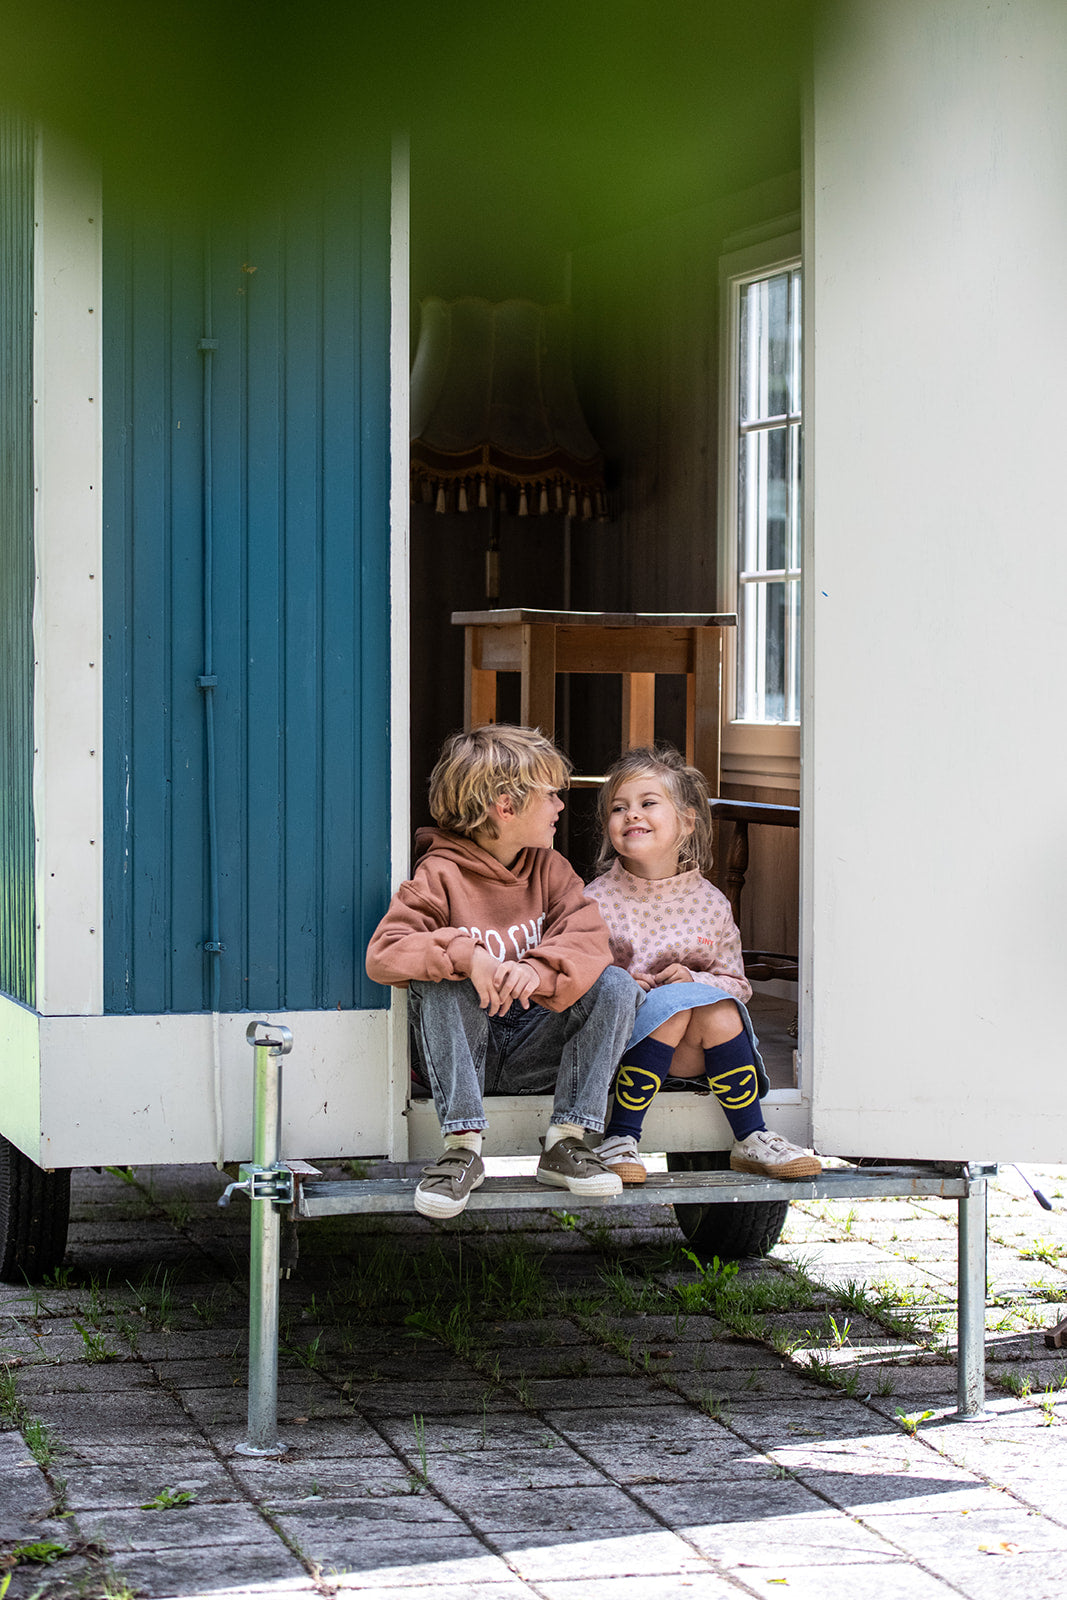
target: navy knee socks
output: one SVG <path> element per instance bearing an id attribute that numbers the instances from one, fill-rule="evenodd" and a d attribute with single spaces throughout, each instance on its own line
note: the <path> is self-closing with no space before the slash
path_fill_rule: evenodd
<path id="1" fill-rule="evenodd" d="M 629 1135 L 639 1141 L 645 1114 L 668 1072 L 674 1052 L 673 1048 L 651 1038 L 646 1038 L 626 1051 L 617 1070 L 612 1090 L 614 1101 L 612 1114 L 604 1136 Z"/>
<path id="2" fill-rule="evenodd" d="M 709 1087 L 721 1106 L 736 1140 L 743 1140 L 747 1135 L 765 1128 L 759 1097 L 759 1086 L 752 1048 L 747 1034 L 744 1030 L 735 1037 L 704 1052 Z"/>
<path id="3" fill-rule="evenodd" d="M 703 1052 L 708 1085 L 721 1106 L 736 1140 L 740 1140 L 765 1127 L 759 1096 L 759 1083 L 748 1035 L 743 1031 L 734 1038 Z M 668 1074 L 674 1048 L 647 1037 L 626 1052 L 617 1070 L 613 1086 L 614 1105 L 604 1136 L 629 1135 L 639 1142 L 645 1113 Z"/>

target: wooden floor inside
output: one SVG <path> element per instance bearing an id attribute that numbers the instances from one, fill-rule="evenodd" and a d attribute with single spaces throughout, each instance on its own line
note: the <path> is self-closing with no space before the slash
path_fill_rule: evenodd
<path id="1" fill-rule="evenodd" d="M 797 1040 L 789 1030 L 796 1023 L 797 1003 L 755 990 L 748 1006 L 772 1090 L 796 1088 L 795 1057 Z"/>

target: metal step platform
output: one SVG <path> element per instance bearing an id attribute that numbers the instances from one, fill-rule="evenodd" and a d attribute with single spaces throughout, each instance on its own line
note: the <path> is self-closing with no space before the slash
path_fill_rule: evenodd
<path id="1" fill-rule="evenodd" d="M 619 1196 L 585 1197 L 537 1181 L 526 1175 L 489 1176 L 469 1197 L 466 1211 L 564 1209 L 568 1211 L 656 1205 L 832 1200 L 855 1198 L 928 1196 L 957 1200 L 970 1192 L 966 1168 L 944 1164 L 936 1170 L 920 1166 L 831 1170 L 816 1179 L 785 1181 L 722 1170 L 652 1173 L 644 1185 L 625 1187 Z M 417 1178 L 386 1178 L 363 1180 L 317 1179 L 297 1168 L 294 1198 L 295 1215 L 302 1219 L 351 1214 L 409 1214 L 412 1210 Z"/>
<path id="2" fill-rule="evenodd" d="M 956 1200 L 959 1214 L 957 1374 L 958 1418 L 969 1421 L 983 1415 L 985 1401 L 986 1189 L 997 1166 L 973 1162 L 835 1168 L 813 1179 L 785 1182 L 729 1171 L 651 1172 L 647 1182 L 606 1198 L 583 1197 L 536 1181 L 532 1175 L 490 1175 L 468 1200 L 468 1211 L 510 1209 L 571 1211 L 664 1204 L 716 1204 L 928 1196 Z M 235 1448 L 249 1456 L 276 1456 L 285 1450 L 277 1437 L 280 1235 L 282 1217 L 308 1220 L 333 1215 L 410 1213 L 417 1178 L 325 1180 L 307 1162 L 280 1159 L 281 1057 L 292 1049 L 292 1033 L 282 1025 L 252 1022 L 245 1035 L 254 1052 L 253 1162 L 241 1166 L 239 1180 L 229 1185 L 219 1204 L 226 1204 L 235 1190 L 251 1199 L 248 1440 Z"/>

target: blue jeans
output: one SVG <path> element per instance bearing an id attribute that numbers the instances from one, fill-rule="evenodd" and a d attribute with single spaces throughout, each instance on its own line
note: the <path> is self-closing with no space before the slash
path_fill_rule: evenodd
<path id="1" fill-rule="evenodd" d="M 482 1094 L 554 1094 L 552 1120 L 602 1132 L 609 1088 L 632 1027 L 642 991 L 623 969 L 610 966 L 583 997 L 564 1012 L 553 1013 L 533 1003 L 525 1010 L 515 1001 L 503 1015 L 491 1018 L 481 1006 L 471 981 L 410 982 L 409 1009 L 417 1054 L 428 1079 L 443 1133 L 487 1127 Z"/>

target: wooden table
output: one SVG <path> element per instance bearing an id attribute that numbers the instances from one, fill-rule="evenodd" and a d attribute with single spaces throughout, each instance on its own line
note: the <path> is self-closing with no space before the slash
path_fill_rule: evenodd
<path id="1" fill-rule="evenodd" d="M 575 612 L 523 609 L 452 613 L 452 623 L 465 628 L 465 724 L 467 728 L 496 720 L 497 672 L 519 672 L 521 681 L 520 721 L 553 736 L 555 725 L 555 677 L 561 673 L 619 674 L 622 678 L 621 748 L 654 743 L 655 677 L 661 673 L 687 677 L 686 760 L 703 771 L 712 795 L 719 793 L 722 648 L 724 629 L 736 626 L 736 614 L 663 614 Z"/>

